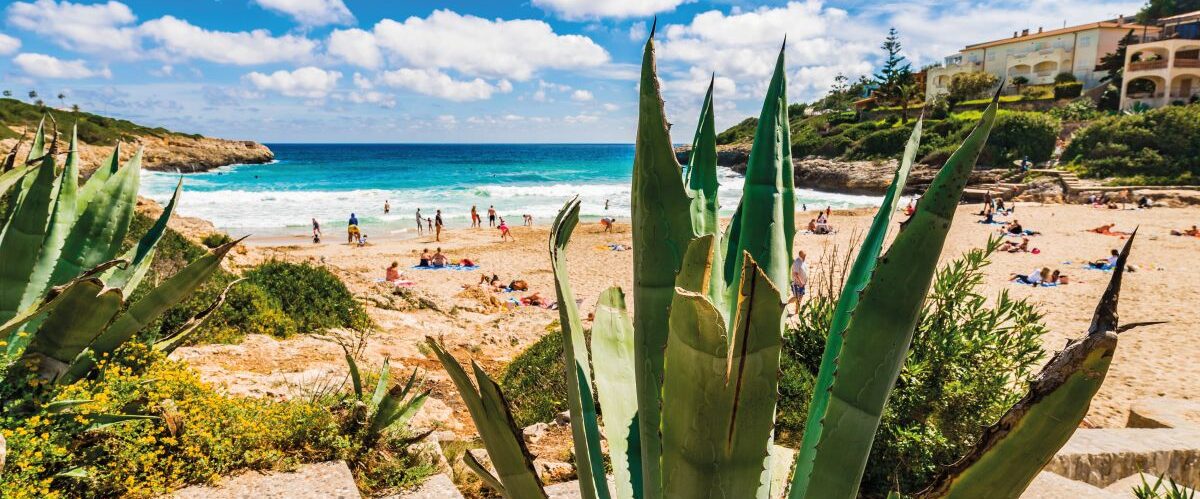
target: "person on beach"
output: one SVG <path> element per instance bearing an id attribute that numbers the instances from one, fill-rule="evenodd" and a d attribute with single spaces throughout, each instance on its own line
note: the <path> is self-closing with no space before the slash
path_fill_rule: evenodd
<path id="1" fill-rule="evenodd" d="M 428 248 L 424 248 L 420 254 L 418 266 L 421 267 L 429 267 L 431 263 L 432 255 L 429 251 Z"/>
<path id="2" fill-rule="evenodd" d="M 496 211 L 493 206 L 490 205 L 488 210 L 489 226 L 494 228 L 496 225 L 496 220 L 497 216 Z"/>
<path id="3" fill-rule="evenodd" d="M 787 303 L 795 303 L 796 314 L 798 313 L 800 305 L 805 295 L 808 277 L 808 265 L 806 259 L 806 253 L 802 250 L 798 250 L 796 258 L 791 267 L 791 284 L 792 296 Z"/>
<path id="4" fill-rule="evenodd" d="M 905 216 L 912 216 L 915 211 L 915 206 L 914 202 L 911 198 L 904 209 Z"/>
<path id="5" fill-rule="evenodd" d="M 390 266 L 386 269 L 385 274 L 385 280 L 386 282 L 394 284 L 400 280 L 402 275 L 399 269 L 399 261 L 393 261 Z"/>
<path id="6" fill-rule="evenodd" d="M 356 213 L 351 213 L 349 220 L 348 225 L 359 225 L 359 222 L 355 214 Z"/>
<path id="7" fill-rule="evenodd" d="M 313 240 L 314 244 L 320 243 L 320 239 L 322 235 L 320 226 L 318 220 L 312 217 L 312 226 Z"/>
<path id="8" fill-rule="evenodd" d="M 1043 267 L 1042 269 L 1033 271 L 1028 274 L 1012 274 L 1009 280 L 1023 284 L 1028 284 L 1035 287 L 1040 285 L 1044 282 L 1048 282 L 1051 276 L 1051 270 L 1047 267 Z"/>
<path id="9" fill-rule="evenodd" d="M 500 232 L 501 240 L 504 241 L 510 239 L 513 241 L 517 240 L 515 238 L 511 233 L 510 229 L 503 218 L 500 218 L 499 224 L 498 228 Z"/>
<path id="10" fill-rule="evenodd" d="M 358 246 L 362 247 L 367 245 L 367 236 L 365 233 L 361 233 L 359 238 L 358 241 Z"/>
<path id="11" fill-rule="evenodd" d="M 523 216 L 524 220 L 524 226 L 531 227 L 533 226 L 533 219 L 532 215 L 528 214 L 524 214 Z"/>
<path id="12" fill-rule="evenodd" d="M 436 268 L 442 268 L 446 266 L 448 262 L 447 256 L 443 253 L 441 248 L 439 246 L 435 252 L 430 259 L 431 267 Z"/>
<path id="13" fill-rule="evenodd" d="M 424 226 L 423 221 L 424 223 L 424 218 L 421 213 L 419 208 L 417 208 L 416 213 L 416 223 L 418 231 L 418 235 L 423 233 Z"/>
<path id="14" fill-rule="evenodd" d="M 433 232 L 433 219 L 428 217 L 424 220 L 426 221 L 427 231 L 432 232 Z"/>
<path id="15" fill-rule="evenodd" d="M 1022 241 L 1018 243 L 1011 241 L 1006 241 L 997 248 L 998 251 L 1013 253 L 1024 252 L 1029 252 L 1029 237 L 1022 237 Z"/>
<path id="16" fill-rule="evenodd" d="M 440 208 L 435 212 L 435 228 L 436 232 L 435 241 L 440 242 L 440 235 L 443 229 L 444 224 Z"/>
<path id="17" fill-rule="evenodd" d="M 470 210 L 471 226 L 473 228 L 481 226 L 481 220 L 479 214 L 478 214 L 476 205 L 472 205 Z"/>
<path id="18" fill-rule="evenodd" d="M 384 207 L 384 214 L 389 214 L 390 212 L 390 204 L 388 200 L 385 200 Z"/>
<path id="19" fill-rule="evenodd" d="M 1088 266 L 1095 269 L 1108 270 L 1114 268 L 1119 258 L 1119 251 L 1116 249 L 1112 249 L 1109 258 L 1088 262 Z"/>
<path id="20" fill-rule="evenodd" d="M 353 243 L 361 241 L 361 234 L 360 230 L 358 226 L 353 224 L 348 226 L 347 230 L 348 236 L 348 244 L 353 244 Z"/>
<path id="21" fill-rule="evenodd" d="M 1171 229 L 1171 235 L 1189 235 L 1194 237 L 1192 238 L 1200 238 L 1200 229 L 1196 229 L 1196 226 L 1191 226 L 1193 227 L 1189 229 L 1179 230 Z"/>
<path id="22" fill-rule="evenodd" d="M 603 232 L 607 233 L 611 233 L 615 224 L 615 218 L 609 217 L 605 217 L 600 219 L 600 223 L 603 228 Z"/>
<path id="23" fill-rule="evenodd" d="M 609 204 L 609 199 L 606 199 L 605 202 L 604 209 L 606 212 L 609 208 L 610 202 Z"/>
<path id="24" fill-rule="evenodd" d="M 1024 230 L 1023 226 L 1019 222 L 1019 221 L 1014 219 L 1005 229 L 1006 233 L 1012 235 L 1020 235 L 1024 234 Z"/>
<path id="25" fill-rule="evenodd" d="M 1126 236 L 1131 234 L 1128 232 L 1113 230 L 1116 224 L 1114 223 L 1110 223 L 1101 226 L 1090 230 L 1090 231 L 1098 234 L 1114 236 Z"/>

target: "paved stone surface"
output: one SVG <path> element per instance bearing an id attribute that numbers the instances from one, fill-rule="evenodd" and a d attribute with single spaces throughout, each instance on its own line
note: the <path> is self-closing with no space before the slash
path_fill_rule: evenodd
<path id="1" fill-rule="evenodd" d="M 1200 401 L 1196 401 L 1161 398 L 1150 398 L 1135 401 L 1130 410 L 1127 426 L 1131 428 L 1200 428 Z"/>
<path id="2" fill-rule="evenodd" d="M 463 495 L 460 493 L 449 475 L 443 474 L 438 474 L 430 478 L 420 487 L 415 490 L 391 496 L 383 499 L 463 499 Z"/>
<path id="3" fill-rule="evenodd" d="M 1181 484 L 1193 487 L 1200 485 L 1200 430 L 1187 428 L 1181 429 L 1128 429 L 1079 429 L 1053 459 L 1045 469 L 1071 479 L 1083 481 L 1098 487 L 1105 487 L 1119 480 L 1143 471 L 1157 475 L 1166 474 Z"/>
<path id="4" fill-rule="evenodd" d="M 225 479 L 213 486 L 192 486 L 175 492 L 172 497 L 179 499 L 357 499 L 361 497 L 350 470 L 344 460 L 300 466 L 295 472 L 271 472 L 267 473 L 249 472 Z"/>
<path id="5" fill-rule="evenodd" d="M 1121 497 L 1136 498 L 1132 491 L 1135 486 L 1141 486 L 1143 482 L 1141 473 L 1119 480 L 1108 486 L 1104 490 Z M 1158 480 L 1157 476 L 1147 475 L 1145 477 L 1146 483 L 1152 486 Z M 1165 479 L 1162 488 L 1159 489 L 1161 493 L 1169 489 Z M 1191 491 L 1191 489 L 1184 489 L 1185 493 Z"/>
<path id="6" fill-rule="evenodd" d="M 1043 471 L 1037 476 L 1026 490 L 1019 498 L 1024 499 L 1123 499 L 1127 496 L 1114 494 L 1104 490 L 1082 482 L 1071 480 L 1055 473 Z"/>

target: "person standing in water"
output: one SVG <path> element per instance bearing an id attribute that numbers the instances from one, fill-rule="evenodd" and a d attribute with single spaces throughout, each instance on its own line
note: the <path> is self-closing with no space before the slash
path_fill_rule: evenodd
<path id="1" fill-rule="evenodd" d="M 494 209 L 494 205 L 490 205 L 488 210 L 489 224 L 490 227 L 496 227 L 496 210 Z"/>
<path id="2" fill-rule="evenodd" d="M 422 234 L 424 226 L 424 218 L 421 213 L 419 208 L 417 208 L 416 213 L 416 223 L 418 231 L 418 234 Z"/>
<path id="3" fill-rule="evenodd" d="M 390 213 L 390 204 L 388 200 L 385 200 L 384 207 L 384 211 L 385 215 Z"/>
<path id="4" fill-rule="evenodd" d="M 609 199 L 606 199 L 604 207 L 604 209 L 606 212 L 609 208 Z"/>
<path id="5" fill-rule="evenodd" d="M 443 229 L 443 220 L 440 208 L 435 213 L 435 221 L 434 221 L 436 233 L 435 240 L 440 242 L 440 235 Z"/>
<path id="6" fill-rule="evenodd" d="M 312 222 L 313 242 L 319 244 L 321 235 L 322 235 L 319 223 L 316 218 L 312 218 Z"/>
<path id="7" fill-rule="evenodd" d="M 471 226 L 473 228 L 480 226 L 480 218 L 478 214 L 476 205 L 472 205 L 471 210 L 470 208 Z"/>

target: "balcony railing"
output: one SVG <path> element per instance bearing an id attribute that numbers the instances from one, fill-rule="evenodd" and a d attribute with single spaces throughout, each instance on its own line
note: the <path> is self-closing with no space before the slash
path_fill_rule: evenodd
<path id="1" fill-rule="evenodd" d="M 1129 65 L 1129 70 L 1134 71 L 1145 71 L 1167 68 L 1167 62 L 1164 60 L 1153 60 L 1155 61 L 1135 62 L 1131 62 Z"/>
<path id="2" fill-rule="evenodd" d="M 1181 68 L 1200 68 L 1200 59 L 1176 59 L 1174 62 L 1174 67 Z"/>

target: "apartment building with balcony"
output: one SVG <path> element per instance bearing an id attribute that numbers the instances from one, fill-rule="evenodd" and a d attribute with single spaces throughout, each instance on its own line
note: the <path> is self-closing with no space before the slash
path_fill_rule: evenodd
<path id="1" fill-rule="evenodd" d="M 1013 37 L 969 45 L 956 54 L 945 58 L 942 64 L 928 69 L 926 81 L 926 99 L 948 93 L 950 83 L 954 75 L 967 72 L 986 71 L 1008 82 L 1018 76 L 1025 77 L 1032 85 L 1053 83 L 1056 74 L 1068 72 L 1084 85 L 1085 91 L 1101 84 L 1099 80 L 1107 74 L 1098 68 L 1101 57 L 1116 50 L 1120 39 L 1132 31 L 1139 36 L 1156 36 L 1161 29 L 1157 26 L 1147 26 L 1126 22 L 1122 16 L 1116 19 L 1048 30 L 1039 27 L 1035 32 L 1028 29 L 1013 33 Z"/>
<path id="2" fill-rule="evenodd" d="M 1153 108 L 1200 98 L 1200 10 L 1159 20 L 1160 31 L 1152 35 L 1141 37 L 1138 42 L 1127 47 L 1120 107 L 1127 110 L 1139 103 Z"/>

